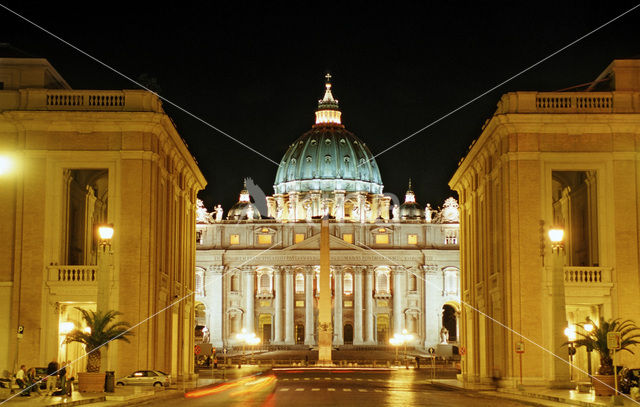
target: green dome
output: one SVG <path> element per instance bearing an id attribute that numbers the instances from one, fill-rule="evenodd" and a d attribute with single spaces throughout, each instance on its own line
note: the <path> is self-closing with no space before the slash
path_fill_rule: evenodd
<path id="1" fill-rule="evenodd" d="M 316 125 L 292 144 L 285 154 L 277 171 L 274 189 L 277 194 L 315 190 L 329 191 L 342 190 L 349 192 L 362 191 L 378 194 L 382 193 L 383 187 L 379 170 L 376 162 L 367 146 L 352 133 L 339 124 Z"/>
<path id="2" fill-rule="evenodd" d="M 341 113 L 338 109 L 338 101 L 332 97 L 330 77 L 328 73 L 324 98 L 319 101 L 315 124 L 312 129 L 304 134 L 290 146 L 282 159 L 277 171 L 274 188 L 276 194 L 294 192 L 343 190 L 349 192 L 363 192 L 382 194 L 383 187 L 379 170 L 376 161 L 367 146 L 351 132 L 347 131 L 341 123 Z"/>

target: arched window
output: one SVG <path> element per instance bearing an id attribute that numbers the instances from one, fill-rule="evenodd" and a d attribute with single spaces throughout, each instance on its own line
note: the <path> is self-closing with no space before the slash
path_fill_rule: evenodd
<path id="1" fill-rule="evenodd" d="M 353 292 L 353 277 L 351 273 L 345 273 L 343 277 L 343 291 L 344 295 L 351 295 Z"/>
<path id="2" fill-rule="evenodd" d="M 416 291 L 417 289 L 417 279 L 416 275 L 410 272 L 409 273 L 408 290 L 411 291 Z"/>
<path id="3" fill-rule="evenodd" d="M 304 277 L 302 273 L 297 273 L 295 277 L 295 292 L 296 294 L 300 294 L 304 293 Z"/>
<path id="4" fill-rule="evenodd" d="M 387 270 L 379 270 L 376 274 L 376 292 L 379 293 L 388 293 L 389 291 L 389 274 Z"/>
<path id="5" fill-rule="evenodd" d="M 237 274 L 235 273 L 231 275 L 231 280 L 230 284 L 231 286 L 230 288 L 232 292 L 236 292 L 239 291 L 239 278 Z"/>
<path id="6" fill-rule="evenodd" d="M 271 276 L 269 273 L 265 272 L 260 275 L 259 284 L 259 292 L 262 293 L 267 293 L 271 292 Z"/>

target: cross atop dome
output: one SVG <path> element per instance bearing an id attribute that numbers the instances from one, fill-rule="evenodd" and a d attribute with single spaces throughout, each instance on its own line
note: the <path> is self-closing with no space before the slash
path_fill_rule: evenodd
<path id="1" fill-rule="evenodd" d="M 332 76 L 329 72 L 325 76 L 326 80 L 325 85 L 325 93 L 323 99 L 318 101 L 318 109 L 316 112 L 316 124 L 341 124 L 341 113 L 338 104 L 338 100 L 333 97 L 331 89 L 332 86 L 331 81 Z"/>

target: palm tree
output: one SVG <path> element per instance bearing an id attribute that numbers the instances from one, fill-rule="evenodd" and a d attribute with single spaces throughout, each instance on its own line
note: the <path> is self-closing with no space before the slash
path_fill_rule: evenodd
<path id="1" fill-rule="evenodd" d="M 85 350 L 88 354 L 87 369 L 88 372 L 99 372 L 101 361 L 101 350 L 102 344 L 106 348 L 109 342 L 115 340 L 122 340 L 128 343 L 131 341 L 126 337 L 134 335 L 129 330 L 132 326 L 127 322 L 113 322 L 117 316 L 122 315 L 121 312 L 112 310 L 104 312 L 100 311 L 89 311 L 76 307 L 81 314 L 86 326 L 85 330 L 76 329 L 67 334 L 65 339 L 65 343 L 78 342 L 85 345 Z"/>
<path id="2" fill-rule="evenodd" d="M 573 342 L 578 347 L 586 347 L 588 351 L 593 349 L 600 354 L 600 366 L 598 370 L 598 374 L 603 375 L 613 375 L 613 362 L 607 342 L 607 334 L 610 332 L 619 332 L 621 335 L 621 347 L 616 351 L 626 351 L 633 354 L 629 347 L 640 343 L 640 329 L 635 323 L 630 320 L 615 319 L 606 321 L 601 317 L 598 325 L 593 324 L 594 326 L 591 332 L 584 331 L 584 324 L 576 324 L 582 328 L 582 332 L 575 332 L 582 337 Z"/>

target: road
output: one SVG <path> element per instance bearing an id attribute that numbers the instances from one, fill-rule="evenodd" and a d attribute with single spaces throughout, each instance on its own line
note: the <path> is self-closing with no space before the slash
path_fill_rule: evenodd
<path id="1" fill-rule="evenodd" d="M 289 369 L 285 370 L 273 370 L 257 375 L 243 378 L 191 392 L 185 398 L 162 401 L 165 406 L 187 406 L 196 407 L 203 406 L 220 407 L 243 406 L 259 407 L 318 406 L 398 406 L 402 407 L 423 406 L 439 406 L 446 407 L 459 406 L 490 407 L 501 406 L 516 407 L 525 405 L 517 402 L 478 395 L 474 392 L 466 392 L 455 390 L 447 390 L 427 384 L 425 376 L 414 370 L 314 370 Z"/>

